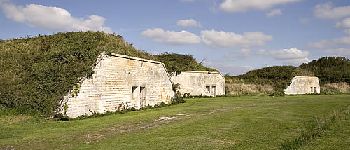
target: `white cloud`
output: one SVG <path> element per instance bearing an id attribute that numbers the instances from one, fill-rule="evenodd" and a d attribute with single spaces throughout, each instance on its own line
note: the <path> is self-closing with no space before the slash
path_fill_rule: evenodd
<path id="1" fill-rule="evenodd" d="M 250 10 L 264 10 L 272 8 L 275 6 L 290 3 L 299 1 L 301 0 L 224 0 L 220 5 L 220 9 L 227 12 L 244 12 Z"/>
<path id="2" fill-rule="evenodd" d="M 183 27 L 200 27 L 201 26 L 199 22 L 193 19 L 186 19 L 184 20 L 179 20 L 177 21 L 177 25 Z"/>
<path id="3" fill-rule="evenodd" d="M 323 49 L 325 48 L 336 47 L 340 45 L 350 45 L 350 36 L 345 36 L 343 37 L 330 40 L 324 40 L 316 42 L 310 44 L 311 47 L 316 48 Z"/>
<path id="4" fill-rule="evenodd" d="M 240 51 L 242 55 L 242 56 L 246 57 L 250 55 L 251 54 L 251 50 L 246 48 L 241 49 Z"/>
<path id="5" fill-rule="evenodd" d="M 340 28 L 350 28 L 350 18 L 346 18 L 336 24 L 337 27 Z"/>
<path id="6" fill-rule="evenodd" d="M 344 32 L 348 34 L 347 36 L 335 39 L 318 41 L 310 44 L 311 47 L 323 49 L 333 47 L 331 48 L 338 47 L 338 45 L 350 45 L 350 5 L 346 6 L 335 7 L 332 2 L 328 2 L 326 3 L 316 5 L 314 10 L 314 14 L 317 18 L 326 19 L 330 19 L 337 20 L 336 26 L 337 28 L 341 28 L 345 31 Z"/>
<path id="7" fill-rule="evenodd" d="M 268 35 L 263 34 L 265 33 L 259 32 L 247 32 L 242 34 L 242 35 L 234 33 L 235 32 L 229 32 L 210 30 L 206 30 L 201 32 L 201 37 L 203 42 L 208 45 L 218 47 L 227 47 L 225 48 L 232 47 L 244 47 L 244 48 L 248 47 L 257 46 L 261 46 L 265 44 L 267 42 L 272 40 L 272 36 Z"/>
<path id="8" fill-rule="evenodd" d="M 308 56 L 309 56 L 309 52 L 307 51 L 300 50 L 296 48 L 289 48 L 291 49 L 286 49 L 274 51 L 269 51 L 263 50 L 259 51 L 259 54 L 263 55 L 270 56 L 277 60 L 280 60 L 285 63 L 292 65 L 298 65 L 302 63 L 308 62 L 309 61 Z"/>
<path id="9" fill-rule="evenodd" d="M 31 26 L 36 27 L 57 31 L 97 31 L 112 32 L 110 28 L 105 26 L 105 18 L 97 15 L 91 15 L 87 18 L 83 19 L 84 18 L 78 18 L 74 17 L 66 10 L 62 8 L 45 6 L 41 5 L 31 4 L 24 6 L 18 6 L 11 3 L 8 1 L 4 0 L 0 2 L 0 7 L 6 16 L 8 18 L 14 21 L 27 24 Z"/>
<path id="10" fill-rule="evenodd" d="M 328 40 L 320 40 L 322 41 L 314 42 L 310 43 L 309 46 L 313 48 L 317 48 L 322 49 L 327 47 L 331 47 L 331 45 L 334 45 L 332 41 Z"/>
<path id="11" fill-rule="evenodd" d="M 326 50 L 327 52 L 333 55 L 340 56 L 350 56 L 350 47 L 346 48 L 338 48 L 330 49 Z"/>
<path id="12" fill-rule="evenodd" d="M 315 9 L 314 10 L 314 15 L 319 18 L 326 19 L 339 19 L 344 18 L 350 16 L 350 6 L 346 6 L 336 7 L 330 2 L 326 3 L 316 5 Z"/>
<path id="13" fill-rule="evenodd" d="M 149 38 L 153 39 L 155 41 L 163 43 L 174 44 L 195 44 L 200 43 L 200 37 L 190 32 L 184 31 L 177 32 L 173 31 L 166 31 L 160 28 L 154 28 L 152 29 L 148 29 L 142 32 L 142 35 Z"/>
<path id="14" fill-rule="evenodd" d="M 343 28 L 345 33 L 349 34 L 350 36 L 350 17 L 348 18 L 346 18 L 339 22 L 337 22 L 336 26 L 339 28 Z"/>
<path id="15" fill-rule="evenodd" d="M 272 10 L 267 13 L 266 12 L 266 16 L 271 17 L 282 15 L 282 10 L 280 9 L 274 9 Z"/>

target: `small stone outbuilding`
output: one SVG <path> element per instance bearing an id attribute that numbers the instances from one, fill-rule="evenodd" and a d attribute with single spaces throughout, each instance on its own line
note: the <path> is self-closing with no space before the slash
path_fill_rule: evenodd
<path id="1" fill-rule="evenodd" d="M 179 72 L 175 73 L 171 76 L 171 80 L 174 84 L 178 84 L 179 85 L 178 90 L 181 94 L 185 95 L 198 96 L 210 96 L 214 97 L 218 95 L 225 95 L 225 79 L 219 72 L 215 71 L 185 71 L 183 72 Z"/>
<path id="2" fill-rule="evenodd" d="M 318 77 L 310 76 L 295 76 L 292 80 L 290 85 L 284 90 L 284 92 L 286 95 L 290 95 L 307 94 L 319 94 L 320 92 L 319 78 Z"/>
<path id="3" fill-rule="evenodd" d="M 83 115 L 90 115 L 94 113 L 104 113 L 108 111 L 116 111 L 131 108 L 139 109 L 142 107 L 153 106 L 162 102 L 166 103 L 170 103 L 174 93 L 172 89 L 172 84 L 169 76 L 163 63 L 160 62 L 122 55 L 115 54 L 107 55 L 104 54 L 99 57 L 97 65 L 94 69 L 94 73 L 91 78 L 85 79 L 81 82 L 80 87 L 71 91 L 64 99 L 61 106 L 60 113 L 64 114 L 65 113 L 68 117 L 73 118 Z"/>

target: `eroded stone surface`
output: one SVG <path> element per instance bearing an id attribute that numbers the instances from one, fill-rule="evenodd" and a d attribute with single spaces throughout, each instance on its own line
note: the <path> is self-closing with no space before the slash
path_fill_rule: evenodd
<path id="1" fill-rule="evenodd" d="M 304 76 L 295 76 L 292 80 L 290 85 L 284 90 L 285 94 L 289 95 L 306 94 L 310 94 L 314 93 L 319 94 L 320 92 L 319 78 L 318 77 Z"/>
<path id="2" fill-rule="evenodd" d="M 201 71 L 187 71 L 179 73 L 174 73 L 171 77 L 171 81 L 175 84 L 179 84 L 179 88 L 178 89 L 181 94 L 189 94 L 193 96 L 197 96 L 201 95 L 204 96 L 208 96 L 225 95 L 225 79 L 219 72 Z"/>
<path id="3" fill-rule="evenodd" d="M 162 102 L 170 103 L 174 93 L 172 90 L 172 84 L 163 63 L 155 61 L 115 54 L 111 55 L 101 55 L 95 68 L 94 69 L 94 73 L 90 79 L 84 79 L 82 82 L 78 92 L 71 91 L 63 100 L 60 112 L 64 114 L 64 105 L 68 106 L 66 113 L 67 116 L 73 118 L 83 115 L 90 115 L 94 113 L 104 113 L 108 111 L 116 111 L 134 107 L 136 110 L 149 105 L 153 106 Z"/>

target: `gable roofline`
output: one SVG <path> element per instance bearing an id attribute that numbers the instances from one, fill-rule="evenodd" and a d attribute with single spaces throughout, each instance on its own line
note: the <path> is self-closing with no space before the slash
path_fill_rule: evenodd
<path id="1" fill-rule="evenodd" d="M 296 78 L 319 78 L 316 76 L 293 76 Z"/>
<path id="2" fill-rule="evenodd" d="M 165 71 L 167 76 L 168 76 L 170 82 L 172 83 L 174 83 L 170 80 L 171 76 L 168 72 L 166 67 L 164 63 L 157 61 L 145 59 L 137 57 L 127 56 L 129 55 L 124 55 L 113 53 L 111 53 L 110 56 L 123 58 L 126 59 L 139 61 L 144 62 L 148 62 L 150 63 L 162 65 L 162 67 L 163 67 Z"/>
<path id="3" fill-rule="evenodd" d="M 122 55 L 114 53 L 112 53 L 109 55 L 116 57 L 117 57 L 133 60 L 145 62 L 148 62 L 158 64 L 164 64 L 162 62 L 151 60 L 141 58 L 137 57 L 134 57 L 126 55 Z"/>
<path id="4" fill-rule="evenodd" d="M 212 74 L 221 74 L 217 71 L 182 71 L 180 72 L 189 73 L 199 73 Z"/>

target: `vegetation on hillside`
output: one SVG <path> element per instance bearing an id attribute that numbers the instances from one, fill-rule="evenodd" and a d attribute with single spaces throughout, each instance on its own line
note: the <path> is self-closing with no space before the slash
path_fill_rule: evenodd
<path id="1" fill-rule="evenodd" d="M 99 32 L 70 32 L 68 33 L 60 33 L 48 36 L 42 35 L 31 38 L 7 40 L 0 43 L 0 107 L 14 108 L 20 112 L 38 112 L 42 114 L 49 115 L 55 110 L 60 101 L 82 78 L 90 76 L 93 72 L 93 68 L 99 55 L 103 52 L 107 53 L 116 53 L 140 57 L 152 60 L 153 56 L 145 52 L 137 50 L 123 40 L 121 36 L 112 35 Z"/>
<path id="2" fill-rule="evenodd" d="M 320 78 L 322 84 L 331 83 L 336 83 L 343 82 L 350 83 L 350 60 L 344 57 L 323 57 L 319 59 L 311 61 L 311 62 L 300 65 L 300 68 L 307 70 L 314 73 L 316 76 Z"/>
<path id="3" fill-rule="evenodd" d="M 69 32 L 65 33 L 59 33 L 52 35 L 41 35 L 34 37 L 30 37 L 8 40 L 0 40 L 0 108 L 12 108 L 21 113 L 38 113 L 46 115 L 51 115 L 56 109 L 59 103 L 68 92 L 73 89 L 79 88 L 78 84 L 83 78 L 90 77 L 93 73 L 93 68 L 99 55 L 103 53 L 107 54 L 114 53 L 155 60 L 163 62 L 169 72 L 177 71 L 200 70 L 215 70 L 206 67 L 199 63 L 190 55 L 171 54 L 167 53 L 154 56 L 144 51 L 137 50 L 130 44 L 123 40 L 121 36 L 112 34 L 108 34 L 101 32 Z"/>
<path id="4" fill-rule="evenodd" d="M 278 95 L 283 95 L 283 90 L 290 84 L 291 80 L 294 76 L 315 76 L 319 77 L 321 86 L 323 85 L 322 92 L 327 93 L 343 93 L 340 91 L 346 91 L 347 89 L 339 91 L 335 86 L 323 86 L 329 83 L 345 83 L 350 84 L 350 62 L 348 58 L 342 57 L 322 57 L 322 58 L 303 64 L 298 67 L 288 66 L 281 66 L 267 67 L 250 71 L 245 74 L 237 76 L 226 76 L 227 93 L 244 93 L 253 94 L 260 93 Z M 233 83 L 237 84 L 238 83 L 248 84 L 255 85 L 258 87 L 266 87 L 266 85 L 272 86 L 274 89 L 271 94 L 271 90 L 267 91 L 264 89 L 259 88 L 254 92 L 249 92 L 248 90 L 240 91 L 229 91 L 238 88 L 233 87 Z M 242 85 L 235 85 L 237 86 L 243 86 Z"/>
<path id="5" fill-rule="evenodd" d="M 259 85 L 266 87 L 266 85 L 269 85 L 273 87 L 272 93 L 270 89 L 267 93 L 265 92 L 263 93 L 267 94 L 280 95 L 283 95 L 283 90 L 289 85 L 292 78 L 297 75 L 308 75 L 313 74 L 305 70 L 300 69 L 296 67 L 290 66 L 276 66 L 272 67 L 267 67 L 250 71 L 245 74 L 234 77 L 226 76 L 226 83 L 228 83 L 228 87 L 232 82 L 237 81 L 243 83 L 245 83 Z M 262 89 L 259 91 L 263 91 L 267 89 Z M 230 93 L 230 91 L 227 92 Z"/>
<path id="6" fill-rule="evenodd" d="M 153 55 L 136 49 L 130 44 L 124 41 L 121 36 L 99 32 L 70 32 L 66 33 L 58 33 L 54 35 L 40 35 L 35 37 L 9 40 L 0 40 L 0 108 L 13 108 L 22 113 L 40 113 L 46 115 L 51 115 L 58 105 L 60 100 L 72 89 L 84 78 L 89 77 L 93 74 L 93 68 L 99 55 L 104 52 L 105 54 L 114 53 L 156 60 L 163 62 L 169 72 L 180 71 L 198 70 L 207 71 L 215 71 L 215 69 L 205 67 L 202 63 L 195 60 L 192 55 L 185 55 L 170 53 L 165 53 L 158 55 Z M 325 57 L 306 64 L 302 64 L 300 67 L 282 66 L 269 67 L 251 71 L 243 75 L 232 77 L 226 76 L 226 83 L 247 83 L 247 88 L 254 87 L 257 92 L 262 91 L 266 94 L 279 94 L 283 93 L 283 89 L 289 84 L 293 76 L 298 75 L 315 75 L 321 78 L 321 84 L 337 82 L 344 82 L 349 84 L 350 74 L 350 60 L 343 57 Z M 241 90 L 240 93 L 248 94 L 240 88 L 230 88 Z M 334 84 L 327 87 L 334 87 Z"/>
<path id="7" fill-rule="evenodd" d="M 166 67 L 168 72 L 183 71 L 194 71 L 192 70 L 201 71 L 215 71 L 217 70 L 207 67 L 206 67 L 200 62 L 199 64 L 197 61 L 192 55 L 185 55 L 173 53 L 162 53 L 164 54 L 155 55 L 156 59 L 164 63 Z"/>

